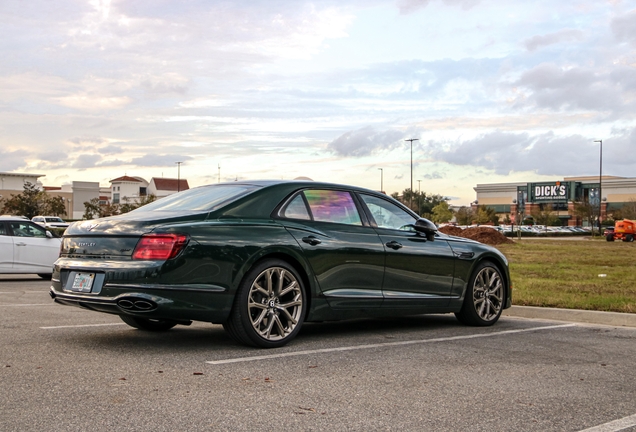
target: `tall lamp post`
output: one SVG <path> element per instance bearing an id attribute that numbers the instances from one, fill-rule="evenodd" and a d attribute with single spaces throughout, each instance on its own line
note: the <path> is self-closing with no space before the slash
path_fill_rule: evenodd
<path id="1" fill-rule="evenodd" d="M 176 162 L 176 163 L 178 166 L 178 192 L 180 192 L 180 165 L 184 162 L 180 161 Z"/>
<path id="2" fill-rule="evenodd" d="M 406 139 L 405 141 L 411 142 L 410 143 L 410 150 L 411 154 L 410 161 L 410 175 L 411 179 L 410 184 L 411 200 L 410 204 L 412 208 L 412 204 L 413 184 L 413 144 L 412 146 L 413 141 L 416 141 L 420 139 Z"/>
<path id="3" fill-rule="evenodd" d="M 384 192 L 383 187 L 383 168 L 378 168 L 381 172 L 381 185 L 380 192 Z"/>
<path id="4" fill-rule="evenodd" d="M 602 140 L 597 140 L 593 141 L 596 143 L 596 142 L 600 143 L 600 154 L 599 177 L 599 203 L 598 222 L 599 236 L 602 235 L 601 232 L 601 217 L 602 195 Z"/>
<path id="5" fill-rule="evenodd" d="M 420 212 L 421 210 L 421 180 L 417 180 L 418 184 L 418 198 L 417 202 L 418 206 L 418 209 L 417 213 L 421 216 Z"/>

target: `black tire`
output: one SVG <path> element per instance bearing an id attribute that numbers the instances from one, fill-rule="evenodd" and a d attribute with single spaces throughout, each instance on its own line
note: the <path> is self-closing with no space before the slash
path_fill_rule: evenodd
<path id="1" fill-rule="evenodd" d="M 612 234 L 608 234 L 606 237 L 606 241 L 611 242 L 615 241 L 614 240 L 614 235 Z"/>
<path id="2" fill-rule="evenodd" d="M 504 279 L 499 269 L 492 262 L 483 262 L 478 265 L 474 271 L 468 283 L 463 304 L 461 310 L 455 314 L 458 320 L 464 324 L 474 326 L 490 326 L 497 322 L 503 310 L 506 293 L 506 288 Z"/>
<path id="3" fill-rule="evenodd" d="M 634 240 L 634 236 L 632 234 L 628 234 L 627 236 L 626 234 L 625 241 L 628 242 L 633 242 Z"/>
<path id="4" fill-rule="evenodd" d="M 45 280 L 51 280 L 52 278 L 52 274 L 37 274 L 39 277 Z"/>
<path id="5" fill-rule="evenodd" d="M 152 319 L 137 317 L 123 314 L 119 316 L 123 322 L 134 328 L 147 331 L 160 332 L 169 330 L 174 327 L 177 323 L 170 321 L 158 319 Z"/>
<path id="6" fill-rule="evenodd" d="M 293 339 L 301 329 L 306 313 L 306 293 L 302 279 L 296 270 L 285 261 L 277 259 L 267 259 L 258 263 L 248 271 L 238 288 L 233 307 L 229 318 L 223 325 L 228 334 L 239 343 L 251 346 L 265 348 L 274 348 L 283 346 Z"/>

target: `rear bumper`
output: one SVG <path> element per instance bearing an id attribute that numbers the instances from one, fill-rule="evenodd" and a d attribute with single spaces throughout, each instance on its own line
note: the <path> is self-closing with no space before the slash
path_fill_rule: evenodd
<path id="1" fill-rule="evenodd" d="M 176 283 L 173 278 L 165 278 L 164 262 L 152 261 L 77 260 L 61 258 L 54 265 L 52 284 L 49 294 L 56 303 L 100 312 L 120 315 L 124 314 L 153 319 L 164 319 L 178 321 L 202 321 L 220 323 L 226 321 L 230 313 L 233 301 L 233 295 L 229 293 L 227 288 L 219 285 L 196 283 Z M 79 292 L 72 289 L 74 276 L 78 273 L 95 273 L 94 282 L 89 292 Z"/>

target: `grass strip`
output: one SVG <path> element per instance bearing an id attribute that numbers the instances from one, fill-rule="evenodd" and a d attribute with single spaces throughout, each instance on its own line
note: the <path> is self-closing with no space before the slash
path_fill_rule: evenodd
<path id="1" fill-rule="evenodd" d="M 599 239 L 593 240 L 588 238 L 584 240 L 555 240 L 523 239 L 512 244 L 496 246 L 509 259 L 513 290 L 513 304 L 518 305 L 636 313 L 636 243 L 608 242 Z"/>

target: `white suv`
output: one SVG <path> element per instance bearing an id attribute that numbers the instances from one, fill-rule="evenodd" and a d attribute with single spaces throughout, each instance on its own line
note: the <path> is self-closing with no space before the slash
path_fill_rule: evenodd
<path id="1" fill-rule="evenodd" d="M 53 236 L 48 230 L 33 222 L 20 217 L 9 217 L 1 216 L 0 221 L 0 274 L 34 273 L 45 279 L 51 279 L 53 264 L 58 258 L 61 243 L 61 239 Z"/>
<path id="2" fill-rule="evenodd" d="M 67 228 L 70 224 L 66 222 L 59 217 L 55 216 L 36 216 L 32 218 L 32 221 L 46 228 Z"/>

